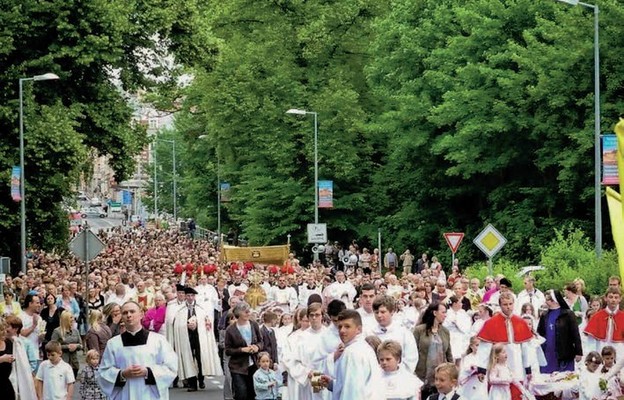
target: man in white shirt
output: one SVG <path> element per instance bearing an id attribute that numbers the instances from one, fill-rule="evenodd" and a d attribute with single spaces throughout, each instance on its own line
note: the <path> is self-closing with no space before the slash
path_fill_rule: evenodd
<path id="1" fill-rule="evenodd" d="M 394 298 L 390 296 L 378 296 L 373 303 L 373 309 L 377 325 L 373 330 L 372 334 L 376 335 L 382 342 L 386 340 L 393 340 L 398 342 L 401 346 L 403 352 L 403 356 L 401 361 L 406 370 L 411 372 L 415 371 L 416 366 L 418 362 L 418 350 L 413 333 L 398 323 L 393 323 L 393 317 L 396 310 L 396 302 Z"/>
<path id="2" fill-rule="evenodd" d="M 376 295 L 376 291 L 374 285 L 370 283 L 364 283 L 361 288 L 361 292 L 359 298 L 359 306 L 360 306 L 357 310 L 360 315 L 362 320 L 363 332 L 365 336 L 371 333 L 377 324 L 375 319 L 375 315 L 373 309 L 373 302 Z"/>
<path id="3" fill-rule="evenodd" d="M 515 308 L 514 312 L 519 315 L 521 314 L 521 308 L 524 304 L 529 303 L 533 306 L 534 311 L 533 316 L 535 318 L 539 318 L 539 311 L 541 307 L 545 304 L 545 296 L 539 289 L 535 288 L 535 278 L 531 276 L 526 276 L 524 279 L 524 289 L 517 296 L 515 304 Z"/>
<path id="4" fill-rule="evenodd" d="M 285 275 L 281 275 L 278 279 L 277 286 L 273 286 L 270 291 L 268 295 L 268 300 L 274 303 L 275 307 L 279 307 L 281 309 L 285 312 L 292 312 L 296 309 L 298 302 L 297 294 L 293 287 L 287 285 L 287 278 Z"/>
<path id="5" fill-rule="evenodd" d="M 315 293 L 322 297 L 321 287 L 317 284 L 314 273 L 310 272 L 306 275 L 305 283 L 299 286 L 299 304 L 303 306 L 307 305 L 309 296 Z"/>
<path id="6" fill-rule="evenodd" d="M 229 284 L 228 290 L 230 297 L 236 296 L 240 297 L 244 297 L 248 289 L 248 286 L 244 283 L 242 283 L 242 277 L 238 272 L 236 273 L 235 273 L 233 278 L 233 282 L 230 286 Z"/>
<path id="7" fill-rule="evenodd" d="M 196 298 L 196 302 L 202 306 L 206 312 L 211 321 L 214 319 L 214 311 L 219 301 L 219 297 L 214 285 L 215 283 L 215 278 L 211 275 L 209 276 L 205 274 L 199 278 L 199 284 L 194 288 L 197 293 Z"/>
<path id="8" fill-rule="evenodd" d="M 352 283 L 346 280 L 345 272 L 340 271 L 336 273 L 336 282 L 333 283 L 326 288 L 326 295 L 331 299 L 336 299 L 340 300 L 344 302 L 348 309 L 353 309 L 353 301 L 357 293 L 355 288 Z"/>

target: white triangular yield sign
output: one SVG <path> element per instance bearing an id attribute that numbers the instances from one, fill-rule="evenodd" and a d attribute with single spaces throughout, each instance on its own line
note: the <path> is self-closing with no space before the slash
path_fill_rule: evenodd
<path id="1" fill-rule="evenodd" d="M 455 254 L 457 251 L 463 239 L 464 235 L 464 233 L 460 233 L 452 232 L 450 233 L 444 233 L 444 235 L 445 239 L 453 254 Z"/>

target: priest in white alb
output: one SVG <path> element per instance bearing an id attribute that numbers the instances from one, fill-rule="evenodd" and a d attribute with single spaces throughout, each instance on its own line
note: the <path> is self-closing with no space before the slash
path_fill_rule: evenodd
<path id="1" fill-rule="evenodd" d="M 120 335 L 114 337 L 108 341 L 96 378 L 104 394 L 112 400 L 160 400 L 169 398 L 169 387 L 177 375 L 177 357 L 172 348 L 163 336 L 146 330 L 142 326 L 143 312 L 141 306 L 132 300 L 122 305 L 122 318 L 125 324 L 126 331 Z"/>
<path id="2" fill-rule="evenodd" d="M 205 389 L 204 376 L 221 376 L 223 373 L 218 355 L 218 351 L 212 330 L 212 322 L 203 307 L 196 303 L 195 298 L 197 293 L 193 288 L 185 287 L 186 299 L 185 306 L 181 307 L 175 315 L 173 324 L 175 348 L 179 358 L 179 378 L 188 380 L 188 391 L 192 392 L 198 390 L 198 382 L 200 389 Z"/>

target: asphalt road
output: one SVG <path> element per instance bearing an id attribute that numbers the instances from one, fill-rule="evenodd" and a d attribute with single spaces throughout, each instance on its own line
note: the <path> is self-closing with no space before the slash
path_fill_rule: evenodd
<path id="1" fill-rule="evenodd" d="M 123 216 L 120 214 L 110 214 L 110 216 L 106 218 L 92 217 L 88 217 L 86 220 L 89 226 L 93 233 L 97 233 L 101 229 L 106 229 L 111 228 L 122 225 L 122 220 Z"/>
<path id="2" fill-rule="evenodd" d="M 169 396 L 170 400 L 193 400 L 197 399 L 210 400 L 223 400 L 223 378 L 209 377 L 205 381 L 206 385 L 206 389 L 201 390 L 201 389 L 196 392 L 187 393 L 186 389 L 180 388 L 174 389 L 170 389 Z M 80 396 L 79 383 L 77 383 L 74 391 L 73 400 L 80 400 Z"/>

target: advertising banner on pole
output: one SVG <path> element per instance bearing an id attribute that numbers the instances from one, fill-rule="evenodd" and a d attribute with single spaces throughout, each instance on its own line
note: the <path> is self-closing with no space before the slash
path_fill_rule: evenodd
<path id="1" fill-rule="evenodd" d="M 225 203 L 230 202 L 230 184 L 227 182 L 224 182 L 220 183 L 220 199 L 222 203 Z"/>
<path id="2" fill-rule="evenodd" d="M 318 208 L 333 208 L 333 181 L 324 180 L 322 181 L 318 181 L 319 201 Z"/>
<path id="3" fill-rule="evenodd" d="M 12 167 L 11 182 L 11 195 L 13 200 L 17 202 L 21 201 L 21 192 L 20 188 L 21 184 L 20 180 L 21 178 L 21 167 L 17 166 Z"/>
<path id="4" fill-rule="evenodd" d="M 619 178 L 617 160 L 617 139 L 615 134 L 606 134 L 602 136 L 602 185 L 619 185 Z"/>

